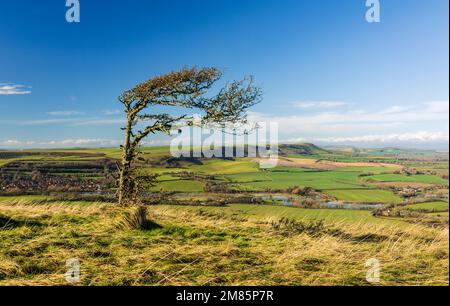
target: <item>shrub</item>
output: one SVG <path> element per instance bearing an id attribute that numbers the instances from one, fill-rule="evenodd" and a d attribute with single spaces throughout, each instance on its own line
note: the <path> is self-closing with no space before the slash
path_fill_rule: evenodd
<path id="1" fill-rule="evenodd" d="M 147 219 L 147 207 L 143 206 L 138 206 L 129 208 L 122 218 L 120 219 L 118 224 L 119 228 L 126 230 L 149 230 L 159 228 L 161 228 L 161 226 Z"/>
<path id="2" fill-rule="evenodd" d="M 295 219 L 285 218 L 284 217 L 278 221 L 272 223 L 272 228 L 283 233 L 291 233 L 298 234 L 305 233 L 309 235 L 319 235 L 324 232 L 325 228 L 323 220 L 313 221 L 308 222 L 296 221 Z"/>

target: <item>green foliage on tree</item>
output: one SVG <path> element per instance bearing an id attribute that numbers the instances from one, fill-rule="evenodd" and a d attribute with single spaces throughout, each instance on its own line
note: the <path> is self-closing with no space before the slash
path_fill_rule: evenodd
<path id="1" fill-rule="evenodd" d="M 193 120 L 188 112 L 199 112 L 203 115 L 201 123 L 220 125 L 242 123 L 246 122 L 246 110 L 261 101 L 261 89 L 253 85 L 253 81 L 251 77 L 229 83 L 214 94 L 211 93 L 213 85 L 222 78 L 223 72 L 213 67 L 199 69 L 194 67 L 186 68 L 150 79 L 123 93 L 119 98 L 125 109 L 126 117 L 126 125 L 123 129 L 125 133 L 125 138 L 122 147 L 122 158 L 119 170 L 117 197 L 120 205 L 130 205 L 136 201 L 138 186 L 138 182 L 133 164 L 138 152 L 141 141 L 148 136 L 160 132 L 169 134 L 172 129 L 180 124 L 193 125 Z M 164 113 L 149 113 L 151 107 L 158 106 L 176 107 L 183 115 L 174 116 Z M 137 128 L 138 123 L 145 123 L 145 127 L 141 129 Z"/>

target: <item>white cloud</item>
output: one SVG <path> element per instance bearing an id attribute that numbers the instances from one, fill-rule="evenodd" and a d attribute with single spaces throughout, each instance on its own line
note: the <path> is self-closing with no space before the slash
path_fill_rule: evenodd
<path id="1" fill-rule="evenodd" d="M 53 119 L 34 120 L 22 121 L 17 122 L 17 124 L 26 126 L 30 125 L 44 125 L 57 124 L 72 123 L 78 121 L 78 119 L 62 118 L 57 118 Z"/>
<path id="2" fill-rule="evenodd" d="M 79 139 L 75 139 L 55 140 L 39 142 L 35 141 L 22 141 L 14 139 L 2 141 L 0 141 L 0 147 L 9 148 L 47 148 L 57 148 L 80 147 L 92 147 L 119 146 L 121 142 L 120 140 L 102 139 L 98 138 L 98 139 L 81 138 Z"/>
<path id="3" fill-rule="evenodd" d="M 141 140 L 141 145 L 144 146 L 154 146 L 161 145 L 159 146 L 166 145 L 170 145 L 171 141 L 172 140 L 143 140 L 142 142 Z"/>
<path id="4" fill-rule="evenodd" d="M 328 109 L 335 108 L 347 105 L 348 104 L 344 102 L 334 101 L 298 101 L 300 102 L 295 102 L 294 105 L 296 108 L 305 109 Z"/>
<path id="5" fill-rule="evenodd" d="M 51 116 L 69 116 L 84 115 L 85 113 L 77 111 L 54 111 L 46 113 Z"/>
<path id="6" fill-rule="evenodd" d="M 399 114 L 404 113 L 410 110 L 412 108 L 400 106 L 392 106 L 380 111 L 379 114 L 382 115 L 388 115 Z"/>
<path id="7" fill-rule="evenodd" d="M 25 142 L 14 139 L 9 139 L 11 140 L 0 141 L 0 146 L 5 147 L 13 147 L 26 146 L 30 146 L 36 143 L 32 141 L 27 141 Z"/>
<path id="8" fill-rule="evenodd" d="M 255 122 L 277 122 L 279 126 L 280 139 L 286 139 L 281 142 L 299 142 L 352 144 L 357 146 L 371 143 L 376 146 L 385 144 L 394 145 L 400 143 L 407 145 L 420 145 L 445 146 L 449 141 L 449 114 L 447 101 L 436 101 L 407 106 L 400 106 L 396 105 L 369 111 L 364 109 L 333 111 L 321 111 L 310 113 L 293 114 L 288 116 L 276 116 L 269 114 L 250 112 L 248 120 Z"/>
<path id="9" fill-rule="evenodd" d="M 0 142 L 0 144 L 5 146 L 16 145 L 20 144 L 21 143 L 17 140 L 8 140 Z"/>
<path id="10" fill-rule="evenodd" d="M 92 148 L 99 147 L 119 147 L 123 141 L 119 139 L 90 138 L 75 138 L 73 139 L 54 140 L 44 141 L 23 141 L 15 139 L 0 141 L 0 148 L 11 149 L 36 148 L 36 149 L 43 148 L 72 148 L 76 147 L 81 148 L 88 147 Z M 170 144 L 170 140 L 159 139 L 153 140 L 148 140 L 142 141 L 141 145 L 145 146 L 168 145 Z"/>
<path id="11" fill-rule="evenodd" d="M 449 142 L 449 134 L 445 132 L 433 132 L 423 131 L 421 132 L 413 133 L 391 134 L 372 135 L 368 135 L 348 137 L 340 137 L 334 138 L 332 137 L 315 139 L 315 141 L 329 143 L 367 143 L 371 142 L 382 143 L 412 142 Z"/>
<path id="12" fill-rule="evenodd" d="M 433 101 L 424 103 L 428 108 L 428 109 L 433 111 L 436 112 L 444 112 L 449 113 L 449 101 Z"/>
<path id="13" fill-rule="evenodd" d="M 298 134 L 305 133 L 324 133 L 328 134 L 333 133 L 354 133 L 356 130 L 358 133 L 379 132 L 385 130 L 394 131 L 400 128 L 409 129 L 413 128 L 416 129 L 420 125 L 427 126 L 431 124 L 443 126 L 448 126 L 449 117 L 448 106 L 448 102 L 431 102 L 409 107 L 393 106 L 375 111 L 360 110 L 356 110 L 336 112 L 322 112 L 311 114 L 283 116 L 274 116 L 270 114 L 257 113 L 253 112 L 249 112 L 249 120 L 255 122 L 279 122 L 280 133 L 287 134 L 295 134 L 294 137 L 305 136 Z"/>
<path id="14" fill-rule="evenodd" d="M 63 147 L 69 147 L 73 146 L 77 147 L 82 146 L 114 146 L 118 145 L 122 142 L 118 140 L 104 139 L 87 139 L 81 138 L 83 139 L 68 139 L 60 141 L 52 141 L 40 143 L 42 145 L 50 146 Z"/>
<path id="15" fill-rule="evenodd" d="M 71 126 L 91 126 L 106 125 L 123 124 L 125 121 L 125 119 L 114 119 L 90 118 L 68 118 L 68 113 L 65 118 L 59 118 L 47 119 L 37 120 L 17 121 L 12 123 L 25 126 L 40 125 L 46 125 L 65 124 Z"/>
<path id="16" fill-rule="evenodd" d="M 24 95 L 31 94 L 31 87 L 23 85 L 10 83 L 0 83 L 0 95 Z"/>
<path id="17" fill-rule="evenodd" d="M 280 141 L 283 143 L 304 143 L 310 141 L 312 141 L 305 138 L 301 138 L 301 137 L 299 138 L 292 138 L 285 141 Z"/>

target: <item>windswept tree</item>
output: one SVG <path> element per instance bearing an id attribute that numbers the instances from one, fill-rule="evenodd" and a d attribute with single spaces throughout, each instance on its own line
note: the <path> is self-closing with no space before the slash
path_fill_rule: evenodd
<path id="1" fill-rule="evenodd" d="M 220 125 L 242 123 L 246 121 L 246 110 L 260 101 L 261 97 L 261 90 L 253 84 L 251 77 L 229 83 L 215 93 L 210 93 L 212 86 L 222 78 L 222 71 L 213 67 L 199 69 L 194 67 L 186 68 L 150 79 L 125 92 L 118 99 L 124 106 L 127 117 L 126 125 L 123 129 L 125 133 L 125 139 L 122 147 L 122 158 L 119 171 L 117 196 L 120 205 L 128 205 L 134 201 L 138 188 L 133 171 L 133 163 L 137 155 L 141 141 L 149 135 L 161 132 L 167 134 L 175 127 L 179 128 L 180 124 L 193 125 L 192 112 L 202 114 L 202 123 Z M 156 106 L 165 106 L 179 108 L 175 113 L 182 113 L 182 115 L 175 116 L 164 113 L 151 113 L 151 107 L 156 108 Z M 137 126 L 144 126 L 142 129 Z"/>

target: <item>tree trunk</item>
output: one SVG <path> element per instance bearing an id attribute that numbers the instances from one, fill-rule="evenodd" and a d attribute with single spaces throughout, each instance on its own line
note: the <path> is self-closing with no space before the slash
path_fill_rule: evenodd
<path id="1" fill-rule="evenodd" d="M 119 205 L 126 205 L 127 200 L 129 200 L 132 195 L 133 188 L 132 186 L 133 182 L 131 180 L 131 170 L 133 155 L 134 148 L 131 148 L 132 119 L 128 118 L 127 126 L 125 130 L 125 140 L 122 149 L 122 155 L 121 166 L 119 170 L 119 174 L 118 189 L 117 193 Z"/>

